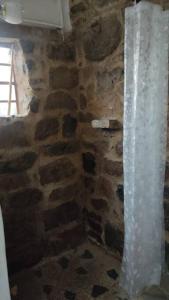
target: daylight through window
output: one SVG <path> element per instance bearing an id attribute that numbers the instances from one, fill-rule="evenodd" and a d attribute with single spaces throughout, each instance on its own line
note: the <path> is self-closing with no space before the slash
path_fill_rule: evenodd
<path id="1" fill-rule="evenodd" d="M 0 47 L 0 117 L 10 116 L 19 114 L 19 106 L 17 94 L 16 82 L 15 78 L 14 61 L 14 44 L 2 44 L 1 42 Z"/>

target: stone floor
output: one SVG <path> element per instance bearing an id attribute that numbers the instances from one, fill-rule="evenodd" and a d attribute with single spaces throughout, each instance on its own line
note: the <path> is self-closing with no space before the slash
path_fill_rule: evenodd
<path id="1" fill-rule="evenodd" d="M 104 251 L 91 243 L 87 242 L 78 249 L 67 253 L 59 258 L 53 258 L 44 262 L 30 270 L 26 270 L 11 279 L 12 291 L 12 300 L 90 300 L 98 298 L 98 300 L 127 300 L 126 295 L 122 293 L 119 288 L 118 283 L 120 266 L 120 262 L 109 255 Z M 160 288 L 155 288 L 151 289 L 143 296 L 138 299 L 140 300 L 162 300 L 169 299 L 169 289 L 165 288 L 169 285 L 169 278 L 165 278 L 163 281 L 163 286 Z"/>

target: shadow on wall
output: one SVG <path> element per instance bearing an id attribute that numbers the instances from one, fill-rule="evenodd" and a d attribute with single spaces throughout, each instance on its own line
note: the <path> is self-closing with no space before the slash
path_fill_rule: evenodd
<path id="1" fill-rule="evenodd" d="M 0 202 L 2 207 L 5 229 L 8 261 L 10 273 L 37 263 L 42 257 L 56 255 L 65 250 L 75 247 L 85 239 L 85 234 L 83 220 L 81 214 L 81 209 L 83 205 L 80 200 L 83 189 L 81 177 L 80 144 L 79 139 L 77 114 L 78 110 L 78 72 L 76 66 L 76 56 L 75 47 L 71 36 L 63 40 L 62 34 L 58 31 L 52 30 L 13 26 L 2 24 L 0 31 L 0 38 L 8 38 L 17 40 L 16 53 L 16 70 L 19 81 L 19 98 L 23 100 L 23 113 L 30 112 L 25 116 L 6 118 L 0 118 Z"/>

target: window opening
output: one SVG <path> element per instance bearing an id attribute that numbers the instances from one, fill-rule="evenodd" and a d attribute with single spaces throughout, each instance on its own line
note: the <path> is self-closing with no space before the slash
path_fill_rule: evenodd
<path id="1" fill-rule="evenodd" d="M 10 44 L 4 43 L 0 43 L 0 117 L 5 117 L 19 114 L 19 106 L 17 88 L 16 82 L 16 78 L 14 64 L 14 43 L 8 43 Z"/>

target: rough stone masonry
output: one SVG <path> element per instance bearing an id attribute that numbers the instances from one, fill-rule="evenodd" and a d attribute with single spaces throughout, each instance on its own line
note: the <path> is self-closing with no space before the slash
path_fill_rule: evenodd
<path id="1" fill-rule="evenodd" d="M 29 112 L 27 116 L 0 119 L 0 202 L 2 206 L 6 237 L 8 262 L 10 273 L 34 264 L 46 256 L 55 256 L 68 249 L 77 247 L 87 236 L 99 245 L 108 249 L 121 257 L 123 248 L 123 188 L 122 139 L 123 129 L 122 118 L 123 114 L 124 50 L 124 10 L 126 6 L 132 5 L 134 1 L 124 0 L 71 0 L 71 15 L 74 31 L 63 40 L 61 33 L 57 30 L 40 29 L 0 24 L 0 37 L 13 38 L 17 39 L 23 59 L 16 61 L 18 73 L 23 87 L 29 85 L 29 92 L 26 96 L 24 105 L 29 102 Z M 166 246 L 168 254 L 169 252 L 169 163 L 167 154 L 165 191 L 164 195 L 165 201 Z M 114 118 L 114 125 L 110 130 L 94 129 L 91 125 L 92 119 Z M 160 4 L 169 9 L 169 1 L 159 1 L 152 1 Z M 22 89 L 22 97 L 26 90 Z"/>

